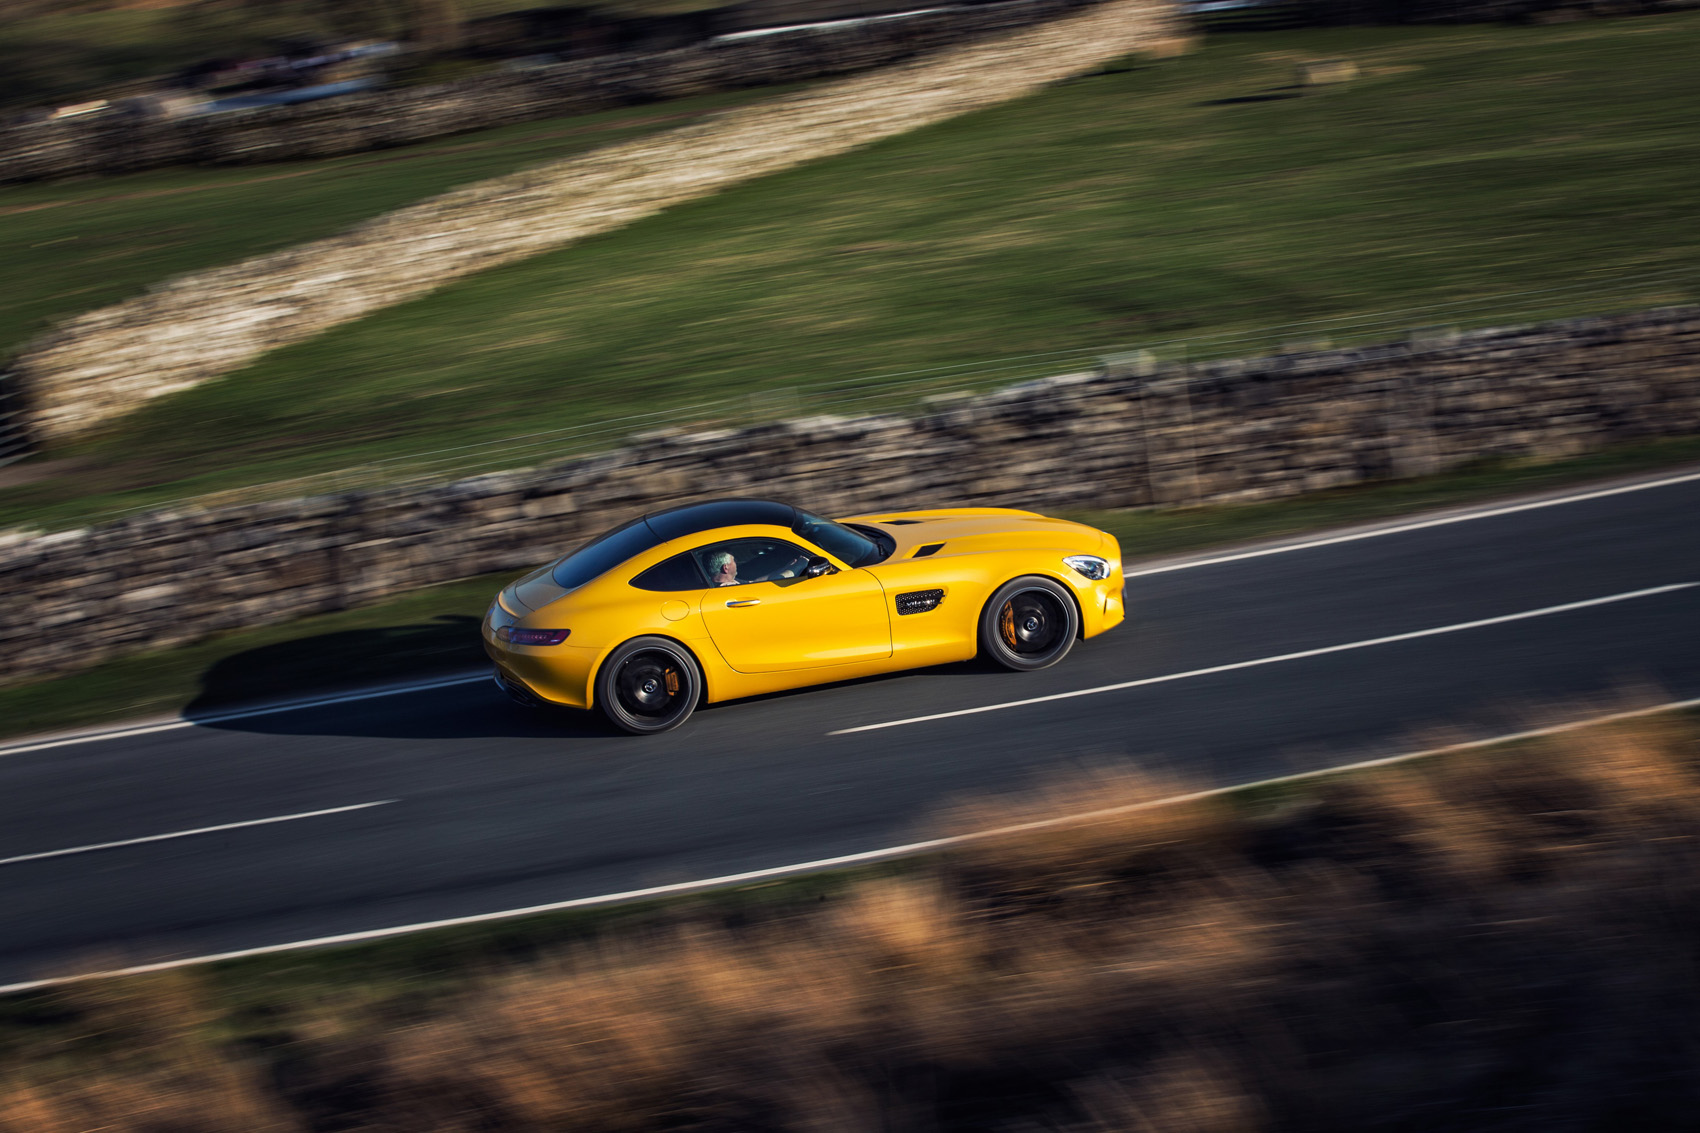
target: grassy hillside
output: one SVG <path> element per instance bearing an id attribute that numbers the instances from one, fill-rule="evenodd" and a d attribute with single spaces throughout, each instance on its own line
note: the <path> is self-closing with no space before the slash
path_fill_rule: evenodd
<path id="1" fill-rule="evenodd" d="M 1700 182 L 1700 139 L 1691 114 L 1700 101 L 1700 14 L 1555 26 L 1317 31 L 1222 36 L 1181 60 L 1125 64 L 1014 103 L 738 188 L 575 247 L 483 275 L 272 356 L 226 379 L 153 404 L 102 438 L 59 453 L 78 462 L 70 472 L 0 494 L 0 520 L 183 494 L 544 429 L 574 427 L 730 396 L 808 410 L 820 384 L 878 373 L 1410 307 L 1512 291 L 1585 286 L 1562 295 L 1494 301 L 1492 318 L 1667 301 L 1691 295 L 1700 244 L 1693 187 Z M 1295 59 L 1344 55 L 1357 60 L 1365 76 L 1348 88 L 1302 94 L 1288 88 Z M 1444 311 L 1408 315 L 1409 322 L 1457 321 Z M 1642 281 L 1670 268 L 1688 273 L 1677 283 Z"/>

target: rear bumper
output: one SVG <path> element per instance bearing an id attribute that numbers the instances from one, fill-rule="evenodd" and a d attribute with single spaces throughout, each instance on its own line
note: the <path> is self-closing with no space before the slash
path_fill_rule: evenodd
<path id="1" fill-rule="evenodd" d="M 484 647 L 495 668 L 494 679 L 510 697 L 523 704 L 560 705 L 577 708 L 589 707 L 589 680 L 597 658 L 597 650 L 565 644 L 552 646 L 513 646 L 497 640 L 494 633 L 500 626 L 513 624 L 519 620 L 492 604 L 480 630 Z"/>
<path id="2" fill-rule="evenodd" d="M 525 707 L 532 708 L 545 708 L 548 704 L 538 697 L 528 688 L 514 681 L 497 668 L 493 672 L 493 681 L 511 700 Z"/>

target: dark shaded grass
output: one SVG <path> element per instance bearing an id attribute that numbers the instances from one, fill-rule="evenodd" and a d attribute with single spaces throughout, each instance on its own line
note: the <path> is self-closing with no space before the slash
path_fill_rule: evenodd
<path id="1" fill-rule="evenodd" d="M 273 1128 L 493 1131 L 685 1129 L 1249 1130 L 1690 1128 L 1700 1092 L 1700 740 L 1689 717 L 1596 728 L 1447 762 L 1341 777 L 1260 806 L 1220 797 L 1182 806 L 1138 807 L 1176 788 L 1134 773 L 1106 773 L 1021 800 L 966 807 L 945 824 L 967 830 L 1119 806 L 1096 819 L 983 840 L 899 877 L 877 878 L 738 922 L 713 915 L 621 929 L 557 953 L 490 970 L 459 990 L 426 1000 L 302 996 L 299 985 L 274 997 L 265 1040 L 234 1026 L 215 978 L 89 984 L 33 1001 L 60 1045 L 18 1049 L 0 1130 L 73 1129 L 94 1113 L 115 1129 L 219 1129 L 207 1115 L 239 1113 Z M 157 1123 L 129 1111 L 142 1098 L 171 1119 Z M 252 984 L 246 1010 L 267 998 Z"/>
<path id="2" fill-rule="evenodd" d="M 415 4 L 321 3 L 310 0 L 265 0 L 260 4 L 157 0 L 139 3 L 118 0 L 24 0 L 0 5 L 0 108 L 34 107 L 88 98 L 136 93 L 193 64 L 219 58 L 264 57 L 312 43 L 333 43 L 350 39 L 417 39 L 416 14 L 447 15 L 457 22 L 540 5 L 528 0 L 460 0 L 448 5 Z M 717 0 L 592 0 L 574 5 L 617 17 L 719 7 Z M 452 78 L 479 68 L 478 63 L 445 49 L 420 54 L 415 48 L 415 61 L 399 70 L 405 80 Z"/>

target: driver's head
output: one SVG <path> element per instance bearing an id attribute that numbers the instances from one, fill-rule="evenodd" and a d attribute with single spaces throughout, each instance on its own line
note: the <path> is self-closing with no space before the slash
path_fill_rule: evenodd
<path id="1" fill-rule="evenodd" d="M 718 586 L 736 584 L 736 562 L 734 558 L 729 552 L 721 551 L 713 554 L 709 561 L 711 580 L 711 584 Z"/>

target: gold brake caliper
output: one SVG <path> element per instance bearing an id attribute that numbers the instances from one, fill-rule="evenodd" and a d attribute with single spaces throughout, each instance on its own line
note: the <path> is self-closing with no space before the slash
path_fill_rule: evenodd
<path id="1" fill-rule="evenodd" d="M 678 694 L 680 686 L 679 675 L 677 671 L 672 668 L 665 669 L 665 685 L 669 696 L 673 696 Z"/>
<path id="2" fill-rule="evenodd" d="M 1007 644 L 1013 649 L 1019 647 L 1019 640 L 1016 633 L 1013 600 L 1007 602 L 1000 611 L 999 620 L 1000 633 Z"/>

